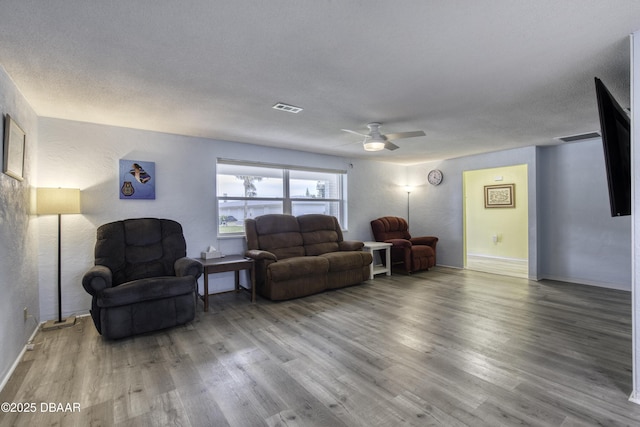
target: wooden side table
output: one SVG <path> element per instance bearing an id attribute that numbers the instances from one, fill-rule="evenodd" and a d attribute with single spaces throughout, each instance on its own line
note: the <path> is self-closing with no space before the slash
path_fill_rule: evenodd
<path id="1" fill-rule="evenodd" d="M 382 264 L 374 265 L 374 261 L 370 265 L 370 275 L 369 280 L 373 279 L 376 274 L 384 273 L 388 276 L 391 276 L 391 251 L 392 243 L 366 241 L 365 240 L 363 250 L 369 252 L 374 256 L 374 251 L 384 251 L 385 255 L 384 254 L 386 263 Z"/>
<path id="2" fill-rule="evenodd" d="M 228 255 L 221 258 L 206 259 L 198 258 L 197 261 L 201 263 L 204 269 L 203 273 L 204 277 L 204 294 L 198 296 L 204 301 L 204 312 L 208 311 L 209 305 L 209 282 L 208 278 L 209 274 L 233 271 L 235 272 L 235 291 L 237 292 L 242 289 L 251 291 L 251 303 L 255 302 L 255 275 L 254 260 L 246 258 L 241 255 Z M 239 272 L 242 270 L 250 270 L 251 285 L 250 289 L 241 285 L 239 279 Z"/>

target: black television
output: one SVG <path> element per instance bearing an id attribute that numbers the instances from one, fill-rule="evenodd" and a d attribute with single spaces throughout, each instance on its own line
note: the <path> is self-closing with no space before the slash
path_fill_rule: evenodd
<path id="1" fill-rule="evenodd" d="M 607 176 L 611 214 L 612 217 L 631 215 L 631 163 L 630 118 L 618 103 L 600 79 L 596 77 L 595 82 L 597 100 Z"/>

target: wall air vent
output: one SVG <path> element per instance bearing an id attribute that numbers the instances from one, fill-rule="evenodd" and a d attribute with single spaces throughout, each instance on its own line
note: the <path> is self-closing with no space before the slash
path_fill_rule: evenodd
<path id="1" fill-rule="evenodd" d="M 559 141 L 567 143 L 571 142 L 575 142 L 585 140 L 597 138 L 601 137 L 600 133 L 598 132 L 588 132 L 590 133 L 586 133 L 559 137 L 553 138 Z"/>
<path id="2" fill-rule="evenodd" d="M 278 103 L 271 107 L 277 110 L 284 111 L 292 113 L 298 113 L 302 111 L 303 109 L 299 107 L 294 106 L 282 103 Z"/>

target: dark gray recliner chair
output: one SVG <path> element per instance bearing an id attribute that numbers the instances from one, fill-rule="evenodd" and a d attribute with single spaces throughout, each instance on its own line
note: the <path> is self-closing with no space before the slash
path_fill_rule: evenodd
<path id="1" fill-rule="evenodd" d="M 186 256 L 186 245 L 181 225 L 173 220 L 148 218 L 118 221 L 102 225 L 97 230 L 97 240 L 95 248 L 95 265 L 84 276 L 82 282 L 84 288 L 92 297 L 91 315 L 98 332 L 110 340 L 184 324 L 193 320 L 195 315 L 197 280 L 204 270 L 200 263 Z"/>

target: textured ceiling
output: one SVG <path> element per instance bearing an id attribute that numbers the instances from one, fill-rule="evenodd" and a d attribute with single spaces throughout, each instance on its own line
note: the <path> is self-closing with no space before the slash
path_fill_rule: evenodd
<path id="1" fill-rule="evenodd" d="M 599 130 L 593 78 L 599 76 L 624 107 L 629 107 L 629 34 L 640 28 L 640 0 L 485 0 L 481 1 L 373 0 L 217 0 L 111 0 L 1 0 L 0 5 L 0 62 L 38 115 L 156 131 L 404 163 L 414 163 L 524 146 L 554 144 L 554 137 Z M 340 131 L 344 128 L 365 132 L 367 122 L 381 121 L 383 133 L 424 130 L 427 136 L 396 141 L 398 151 L 364 152 L 358 136 Z M 305 108 L 299 115 L 278 111 L 271 108 L 278 101 Z"/>

